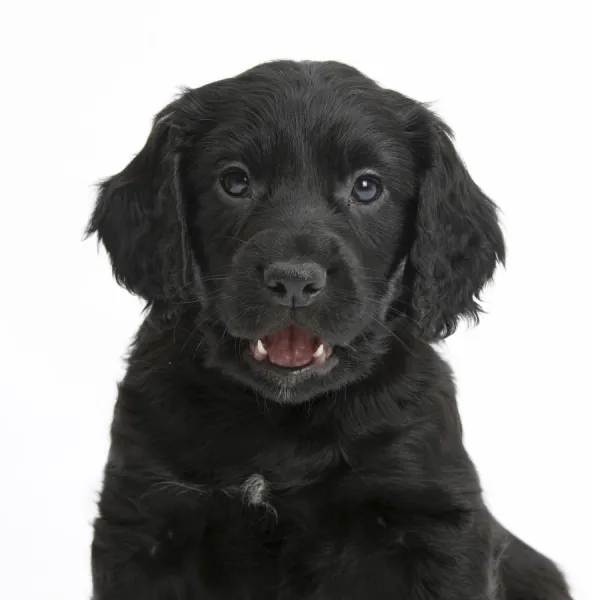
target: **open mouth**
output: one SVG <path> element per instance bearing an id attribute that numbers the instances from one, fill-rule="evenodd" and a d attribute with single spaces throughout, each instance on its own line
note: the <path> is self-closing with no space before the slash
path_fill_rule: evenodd
<path id="1" fill-rule="evenodd" d="M 250 345 L 251 356 L 259 363 L 266 362 L 291 372 L 298 371 L 311 366 L 324 364 L 332 355 L 332 348 L 321 339 L 308 331 L 296 325 L 292 325 L 273 332 Z"/>

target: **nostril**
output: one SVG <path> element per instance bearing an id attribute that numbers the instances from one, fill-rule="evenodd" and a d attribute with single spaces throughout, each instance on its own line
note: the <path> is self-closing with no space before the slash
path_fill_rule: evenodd
<path id="1" fill-rule="evenodd" d="M 281 281 L 273 280 L 267 283 L 268 289 L 279 296 L 284 296 L 288 293 L 286 287 Z"/>
<path id="2" fill-rule="evenodd" d="M 303 289 L 303 293 L 307 295 L 312 296 L 320 292 L 323 286 L 318 282 L 313 282 L 306 285 L 305 285 Z"/>

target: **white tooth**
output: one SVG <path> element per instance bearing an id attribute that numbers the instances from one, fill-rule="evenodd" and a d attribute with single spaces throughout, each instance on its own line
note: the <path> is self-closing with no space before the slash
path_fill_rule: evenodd
<path id="1" fill-rule="evenodd" d="M 322 344 L 320 344 L 316 350 L 313 355 L 314 358 L 320 358 L 324 353 L 324 345 Z"/>
<path id="2" fill-rule="evenodd" d="M 267 351 L 263 344 L 261 340 L 258 340 L 257 343 L 257 351 L 262 355 L 267 355 Z"/>

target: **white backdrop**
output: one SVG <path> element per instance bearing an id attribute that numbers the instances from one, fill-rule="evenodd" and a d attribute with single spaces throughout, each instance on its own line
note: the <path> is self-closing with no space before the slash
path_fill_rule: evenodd
<path id="1" fill-rule="evenodd" d="M 153 115 L 184 85 L 195 86 L 239 72 L 259 62 L 275 58 L 337 59 L 352 64 L 380 82 L 423 101 L 435 101 L 435 108 L 456 131 L 458 147 L 476 181 L 502 207 L 509 261 L 486 296 L 488 313 L 477 329 L 459 332 L 443 348 L 455 368 L 468 447 L 480 471 L 489 504 L 504 525 L 562 564 L 578 599 L 592 598 L 589 540 L 592 536 L 589 497 L 591 441 L 589 413 L 591 250 L 590 113 L 589 35 L 580 2 L 490 4 L 471 2 L 244 3 L 162 2 L 54 2 L 20 2 L 4 8 L 1 20 L 1 190 L 0 247 L 2 285 L 0 319 L 0 597 L 7 599 L 79 600 L 90 595 L 89 546 L 96 499 L 107 451 L 110 419 L 126 346 L 140 321 L 140 303 L 114 284 L 104 252 L 98 254 L 95 241 L 82 242 L 82 232 L 92 204 L 94 182 L 121 169 L 144 142 Z"/>

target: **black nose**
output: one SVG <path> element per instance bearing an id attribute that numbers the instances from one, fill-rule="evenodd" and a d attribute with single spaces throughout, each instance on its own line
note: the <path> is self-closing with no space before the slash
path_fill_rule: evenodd
<path id="1" fill-rule="evenodd" d="M 326 284 L 326 270 L 317 263 L 277 262 L 269 266 L 264 273 L 264 283 L 271 295 L 273 301 L 281 305 L 292 307 L 301 307 L 312 303 Z"/>

